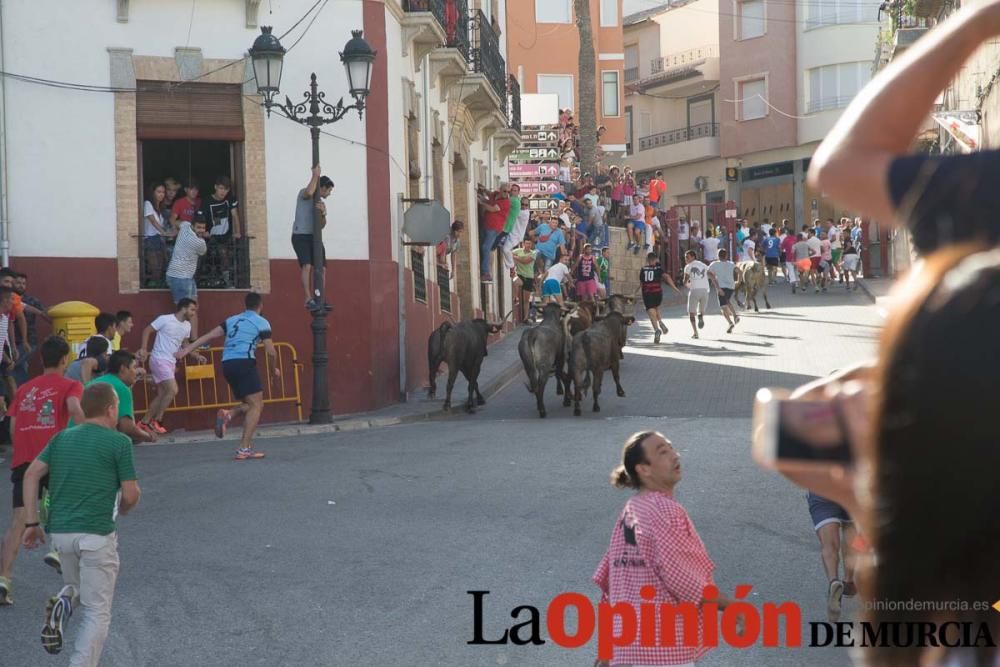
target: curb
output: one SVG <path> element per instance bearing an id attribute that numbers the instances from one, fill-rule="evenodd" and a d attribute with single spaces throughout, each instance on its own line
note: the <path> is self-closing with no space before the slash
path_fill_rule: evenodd
<path id="1" fill-rule="evenodd" d="M 329 424 L 319 425 L 311 425 L 304 423 L 293 423 L 261 428 L 255 435 L 255 440 L 262 440 L 355 431 L 412 423 L 442 419 L 448 416 L 462 413 L 465 409 L 460 405 L 455 405 L 446 413 L 439 407 L 396 417 L 385 417 L 349 418 Z M 238 436 L 217 439 L 211 431 L 204 431 L 187 434 L 180 434 L 163 438 L 154 443 L 140 443 L 136 446 L 151 447 L 174 444 L 192 444 L 208 442 L 238 442 Z M 510 364 L 481 389 L 484 398 L 488 401 L 502 390 L 522 372 L 520 360 Z M 437 404 L 443 403 L 443 398 Z"/>
<path id="2" fill-rule="evenodd" d="M 865 281 L 856 281 L 860 288 L 867 296 L 873 304 L 877 304 L 877 299 L 875 295 L 871 292 Z"/>

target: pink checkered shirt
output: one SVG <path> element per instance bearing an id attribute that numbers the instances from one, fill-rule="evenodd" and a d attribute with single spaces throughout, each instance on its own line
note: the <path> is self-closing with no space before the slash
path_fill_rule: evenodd
<path id="1" fill-rule="evenodd" d="M 700 604 L 705 585 L 714 584 L 712 576 L 715 567 L 685 509 L 669 495 L 660 491 L 636 494 L 626 504 L 613 531 L 609 548 L 592 578 L 603 593 L 602 601 L 613 603 L 626 602 L 633 606 L 639 619 L 639 604 L 685 603 Z M 657 612 L 656 647 L 640 647 L 638 640 L 631 646 L 616 648 L 610 665 L 680 665 L 696 661 L 710 651 L 710 647 L 683 647 L 683 622 L 677 621 L 675 628 L 675 646 L 665 647 L 660 637 L 659 616 Z M 647 601 L 640 598 L 640 588 L 651 584 L 656 590 L 655 600 Z M 621 633 L 621 621 L 615 618 L 615 634 Z M 698 637 L 702 637 L 702 621 L 699 614 Z"/>

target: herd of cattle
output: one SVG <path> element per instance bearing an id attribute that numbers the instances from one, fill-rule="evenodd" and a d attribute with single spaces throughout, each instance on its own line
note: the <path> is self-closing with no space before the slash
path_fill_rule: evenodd
<path id="1" fill-rule="evenodd" d="M 604 372 L 611 370 L 618 396 L 626 396 L 620 381 L 620 364 L 627 338 L 627 329 L 636 319 L 625 312 L 634 308 L 635 298 L 615 295 L 598 301 L 563 305 L 551 303 L 541 308 L 541 322 L 524 330 L 518 348 L 528 381 L 528 390 L 535 395 L 540 417 L 545 417 L 544 392 L 550 376 L 556 376 L 557 394 L 564 395 L 563 406 L 574 405 L 574 415 L 580 415 L 582 395 L 589 389 L 593 395 L 593 410 L 597 413 Z M 468 396 L 465 407 L 469 413 L 486 402 L 478 388 L 478 378 L 487 349 L 487 337 L 502 330 L 503 322 L 492 324 L 483 319 L 456 323 L 445 322 L 431 334 L 428 344 L 429 396 L 433 398 L 436 393 L 436 377 L 442 361 L 449 367 L 444 410 L 450 410 L 454 383 L 460 371 L 468 382 Z"/>
<path id="2" fill-rule="evenodd" d="M 619 398 L 626 396 L 620 380 L 620 362 L 624 357 L 628 326 L 634 323 L 635 297 L 614 295 L 599 301 L 545 305 L 541 311 L 541 322 L 523 330 L 518 350 L 528 380 L 527 389 L 535 395 L 540 418 L 546 417 L 544 394 L 550 375 L 556 377 L 556 393 L 563 396 L 563 406 L 568 407 L 572 402 L 575 416 L 581 415 L 581 399 L 589 389 L 593 396 L 593 411 L 598 412 L 604 372 L 611 371 Z M 464 408 L 469 412 L 486 403 L 477 384 L 483 360 L 487 355 L 487 337 L 502 330 L 506 317 L 500 323 L 492 324 L 483 319 L 455 323 L 445 322 L 431 334 L 428 343 L 429 397 L 435 397 L 437 387 L 436 378 L 442 361 L 449 367 L 444 410 L 450 410 L 454 383 L 460 371 L 468 382 L 468 397 Z M 735 296 L 740 307 L 744 307 L 740 295 L 757 310 L 757 296 L 762 296 L 767 308 L 771 307 L 767 298 L 768 277 L 762 262 L 748 261 L 737 264 L 735 272 Z"/>

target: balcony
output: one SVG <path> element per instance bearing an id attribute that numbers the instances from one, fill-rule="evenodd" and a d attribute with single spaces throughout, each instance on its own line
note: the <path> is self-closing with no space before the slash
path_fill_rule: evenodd
<path id="1" fill-rule="evenodd" d="M 650 75 L 630 82 L 626 75 L 626 92 L 640 93 L 655 89 L 662 93 L 681 95 L 697 94 L 719 81 L 719 50 L 717 44 L 711 44 L 665 55 L 651 60 L 650 65 Z"/>
<path id="2" fill-rule="evenodd" d="M 425 21 L 429 18 L 440 30 L 440 38 L 429 52 L 429 60 L 431 75 L 431 87 L 439 87 L 441 103 L 445 101 L 451 85 L 460 80 L 467 74 L 471 48 L 470 38 L 468 0 L 406 0 L 404 7 L 408 13 L 403 25 L 406 31 L 406 22 L 418 16 Z M 404 48 L 407 41 L 404 31 Z"/>
<path id="3" fill-rule="evenodd" d="M 720 156 L 720 125 L 716 123 L 702 123 L 639 138 L 637 143 L 633 143 L 633 148 L 638 147 L 638 151 L 633 152 L 628 164 L 638 171 L 671 166 Z"/>
<path id="4" fill-rule="evenodd" d="M 639 67 L 633 67 L 631 68 L 626 68 L 624 71 L 624 81 L 626 84 L 631 83 L 639 79 Z"/>
<path id="5" fill-rule="evenodd" d="M 496 94 L 500 98 L 502 111 L 506 116 L 507 110 L 507 78 L 506 65 L 500 51 L 499 39 L 489 20 L 481 10 L 477 9 L 473 15 L 474 41 L 471 53 L 472 57 L 472 71 L 485 77 Z"/>
<path id="6" fill-rule="evenodd" d="M 890 60 L 896 58 L 928 31 L 929 27 L 927 18 L 915 17 L 907 14 L 898 2 L 892 9 L 893 42 L 891 47 Z"/>

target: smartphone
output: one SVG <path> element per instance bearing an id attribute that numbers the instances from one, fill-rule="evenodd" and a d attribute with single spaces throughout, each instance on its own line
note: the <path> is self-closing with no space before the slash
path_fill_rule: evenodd
<path id="1" fill-rule="evenodd" d="M 852 463 L 852 452 L 841 412 L 832 401 L 814 401 L 788 400 L 788 394 L 785 390 L 769 389 L 760 389 L 756 395 L 753 419 L 753 456 L 761 464 L 772 467 L 780 463 L 807 463 L 848 465 Z"/>

